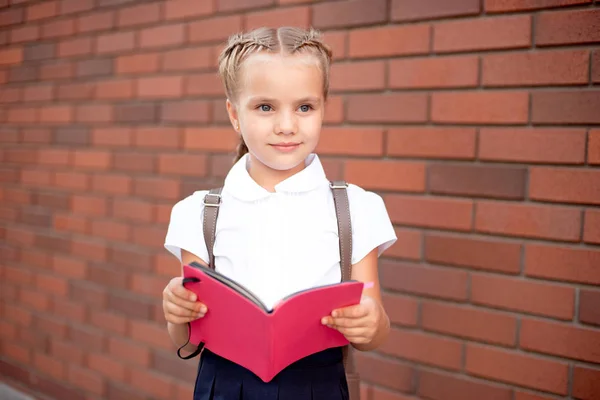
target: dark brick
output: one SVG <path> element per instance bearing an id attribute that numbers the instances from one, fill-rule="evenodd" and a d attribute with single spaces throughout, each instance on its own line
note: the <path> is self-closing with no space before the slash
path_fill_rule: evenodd
<path id="1" fill-rule="evenodd" d="M 70 205 L 70 195 L 65 193 L 48 192 L 46 193 L 36 193 L 34 196 L 33 203 L 39 206 L 51 209 L 61 210 L 65 210 L 69 209 Z"/>
<path id="2" fill-rule="evenodd" d="M 525 190 L 525 184 L 527 172 L 526 168 L 516 167 L 496 167 L 467 165 L 433 164 L 428 169 L 428 185 L 432 193 L 463 195 L 481 197 L 494 197 L 512 199 L 520 199 L 524 198 Z"/>
<path id="3" fill-rule="evenodd" d="M 113 63 L 112 59 L 93 59 L 91 60 L 86 60 L 78 62 L 76 66 L 76 72 L 77 76 L 82 77 L 97 76 L 108 75 L 112 74 L 113 68 Z"/>
<path id="4" fill-rule="evenodd" d="M 41 376 L 36 377 L 37 384 L 35 386 L 39 392 L 56 399 L 82 400 L 86 400 L 86 396 L 78 390 L 70 386 L 67 386 L 50 379 Z"/>
<path id="5" fill-rule="evenodd" d="M 0 168 L 0 182 L 3 182 L 14 183 L 18 181 L 20 173 L 19 174 L 19 169 L 15 168 Z"/>
<path id="6" fill-rule="evenodd" d="M 581 322 L 600 326 L 600 291 L 595 291 L 580 289 L 579 310 L 579 318 Z"/>
<path id="7" fill-rule="evenodd" d="M 69 240 L 65 238 L 50 234 L 38 233 L 36 237 L 34 242 L 35 246 L 40 248 L 45 249 L 56 252 L 68 253 L 70 249 L 71 244 Z"/>
<path id="8" fill-rule="evenodd" d="M 21 220 L 24 224 L 40 227 L 48 227 L 52 226 L 53 221 L 53 217 L 51 212 L 46 209 L 40 209 L 39 207 L 31 206 L 24 206 L 21 211 Z"/>
<path id="9" fill-rule="evenodd" d="M 38 67 L 31 65 L 21 65 L 19 66 L 13 67 L 9 69 L 8 78 L 8 82 L 12 83 L 15 82 L 22 82 L 33 81 L 37 79 L 38 75 Z"/>
<path id="10" fill-rule="evenodd" d="M 148 398 L 143 394 L 136 390 L 135 390 L 128 386 L 111 381 L 107 381 L 107 398 L 113 400 L 145 400 Z M 116 1 L 112 0 L 110 1 Z"/>
<path id="11" fill-rule="evenodd" d="M 70 283 L 70 298 L 79 303 L 91 304 L 96 309 L 102 309 L 105 307 L 107 298 L 106 289 L 100 285 L 94 283 L 78 281 L 74 281 Z"/>
<path id="12" fill-rule="evenodd" d="M 175 101 L 162 104 L 161 119 L 168 122 L 208 122 L 210 118 L 210 103 L 205 101 Z"/>
<path id="13" fill-rule="evenodd" d="M 152 257 L 145 252 L 133 249 L 122 247 L 113 247 L 110 251 L 109 260 L 112 264 L 132 268 L 139 271 L 152 271 L 153 266 Z"/>
<path id="14" fill-rule="evenodd" d="M 28 384 L 30 379 L 30 374 L 28 370 L 12 364 L 0 359 L 0 376 L 7 376 L 16 380 L 20 382 Z"/>
<path id="15" fill-rule="evenodd" d="M 382 23 L 386 21 L 387 17 L 387 0 L 348 0 L 341 2 L 335 2 L 319 4 L 313 6 L 313 25 L 320 29 L 364 25 Z"/>
<path id="16" fill-rule="evenodd" d="M 71 342 L 88 351 L 103 351 L 105 347 L 105 340 L 104 333 L 97 329 L 93 329 L 86 326 L 76 325 L 71 323 L 69 326 L 69 331 L 68 336 Z"/>
<path id="17" fill-rule="evenodd" d="M 17 143 L 19 140 L 19 134 L 17 129 L 15 128 L 10 128 L 0 127 L 0 143 Z"/>
<path id="18" fill-rule="evenodd" d="M 94 8 L 94 0 L 62 0 L 60 4 L 60 12 L 62 15 L 67 14 L 81 12 L 90 10 Z"/>
<path id="19" fill-rule="evenodd" d="M 8 43 L 9 38 L 8 31 L 3 31 L 1 32 L 0 33 L 0 45 L 4 45 Z"/>
<path id="20" fill-rule="evenodd" d="M 62 128 L 57 128 L 55 131 L 55 143 L 61 144 L 74 145 L 85 145 L 89 144 L 90 140 L 90 133 L 88 128 L 78 127 L 66 127 Z"/>
<path id="21" fill-rule="evenodd" d="M 17 8 L 9 8 L 0 12 L 0 27 L 8 26 L 11 25 L 18 24 L 24 21 L 25 9 L 21 7 Z"/>
<path id="22" fill-rule="evenodd" d="M 133 318 L 145 320 L 150 319 L 152 315 L 152 308 L 150 303 L 139 299 L 139 296 L 126 293 L 110 293 L 108 296 L 107 308 L 111 310 L 116 311 Z"/>
<path id="23" fill-rule="evenodd" d="M 156 156 L 153 154 L 126 153 L 120 152 L 115 154 L 114 159 L 114 168 L 117 170 L 145 172 L 154 172 L 156 169 Z"/>
<path id="24" fill-rule="evenodd" d="M 149 103 L 141 104 L 133 103 L 131 104 L 119 104 L 115 106 L 115 120 L 118 122 L 157 122 L 157 104 Z"/>
<path id="25" fill-rule="evenodd" d="M 218 0 L 217 5 L 218 11 L 238 11 L 248 9 L 268 6 L 274 4 L 276 0 Z"/>
<path id="26" fill-rule="evenodd" d="M 100 285 L 118 289 L 127 289 L 128 285 L 128 274 L 125 272 L 120 270 L 116 270 L 113 265 L 109 265 L 94 263 L 88 263 L 88 274 L 87 281 L 99 284 Z"/>
<path id="27" fill-rule="evenodd" d="M 574 123 L 577 124 L 600 124 L 600 114 L 598 111 L 600 108 L 600 90 L 580 90 L 576 91 L 544 91 L 532 93 L 531 104 L 531 118 L 533 123 L 562 124 Z"/>
<path id="28" fill-rule="evenodd" d="M 56 53 L 56 48 L 55 44 L 50 43 L 44 44 L 37 44 L 33 43 L 31 44 L 27 44 L 24 49 L 24 53 L 23 57 L 25 61 L 34 61 L 50 59 L 54 58 Z"/>
<path id="29" fill-rule="evenodd" d="M 120 5 L 130 3 L 136 2 L 138 0 L 98 0 L 97 6 L 101 7 L 108 6 Z"/>

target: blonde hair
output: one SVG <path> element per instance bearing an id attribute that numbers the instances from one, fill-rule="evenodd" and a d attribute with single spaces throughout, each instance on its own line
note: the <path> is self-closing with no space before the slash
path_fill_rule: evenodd
<path id="1" fill-rule="evenodd" d="M 243 63 L 248 56 L 260 52 L 276 53 L 289 55 L 302 52 L 316 56 L 323 75 L 323 95 L 326 100 L 329 89 L 329 73 L 332 56 L 332 50 L 322 41 L 320 32 L 312 28 L 306 29 L 294 27 L 267 28 L 263 27 L 244 33 L 238 33 L 230 36 L 227 44 L 220 54 L 219 59 L 219 73 L 227 96 L 231 101 L 235 101 L 239 88 L 239 72 Z M 240 135 L 240 142 L 237 149 L 236 162 L 249 151 L 242 137 Z"/>

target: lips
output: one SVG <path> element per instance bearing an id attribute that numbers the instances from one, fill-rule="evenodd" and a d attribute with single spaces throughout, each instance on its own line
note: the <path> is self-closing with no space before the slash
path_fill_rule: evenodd
<path id="1" fill-rule="evenodd" d="M 283 143 L 271 144 L 272 147 L 279 151 L 284 152 L 288 152 L 292 151 L 296 149 L 300 146 L 300 143 L 288 142 Z"/>

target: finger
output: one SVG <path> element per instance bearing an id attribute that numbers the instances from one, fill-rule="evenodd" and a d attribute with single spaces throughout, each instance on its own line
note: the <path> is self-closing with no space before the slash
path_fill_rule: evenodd
<path id="1" fill-rule="evenodd" d="M 176 304 L 181 307 L 189 310 L 197 312 L 205 310 L 206 306 L 202 303 L 198 302 L 193 302 L 177 296 L 174 293 L 170 292 L 167 295 L 167 301 Z"/>
<path id="2" fill-rule="evenodd" d="M 199 314 L 198 312 L 181 307 L 173 303 L 167 302 L 164 307 L 166 311 L 166 313 L 179 317 L 183 317 L 190 318 L 197 316 Z"/>
<path id="3" fill-rule="evenodd" d="M 176 296 L 183 299 L 193 302 L 197 300 L 197 297 L 195 293 L 187 289 L 181 284 L 181 280 L 180 279 L 172 281 L 171 290 L 171 292 Z"/>
<path id="4" fill-rule="evenodd" d="M 365 336 L 366 332 L 364 328 L 358 327 L 349 328 L 341 327 L 337 327 L 336 325 L 335 329 L 337 330 L 350 340 L 350 338 L 357 338 Z"/>
<path id="5" fill-rule="evenodd" d="M 193 321 L 194 319 L 187 317 L 181 317 L 169 314 L 166 316 L 166 320 L 171 323 L 180 325 L 183 324 Z"/>
<path id="6" fill-rule="evenodd" d="M 362 303 L 357 305 L 334 310 L 331 315 L 335 318 L 339 317 L 350 318 L 360 318 L 364 317 L 368 315 L 368 310 Z"/>
<path id="7" fill-rule="evenodd" d="M 330 325 L 337 327 L 350 328 L 357 327 L 366 327 L 368 324 L 367 320 L 363 319 L 355 318 L 333 318 L 330 323 Z"/>

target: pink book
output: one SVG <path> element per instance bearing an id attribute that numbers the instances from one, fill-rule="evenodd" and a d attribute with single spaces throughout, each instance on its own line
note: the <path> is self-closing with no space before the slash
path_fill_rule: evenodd
<path id="1" fill-rule="evenodd" d="M 282 300 L 271 310 L 262 303 L 259 298 L 241 285 L 217 272 L 193 261 L 190 265 L 185 265 L 183 270 L 184 286 L 197 294 L 199 301 L 207 305 L 208 311 L 204 317 L 190 323 L 190 343 L 197 345 L 201 343 L 211 351 L 250 370 L 266 383 L 287 366 L 304 357 L 323 350 L 348 344 L 348 340 L 336 330 L 322 325 L 321 320 L 335 309 L 358 304 L 362 296 L 363 282 L 350 281 L 313 288 L 295 293 Z"/>

